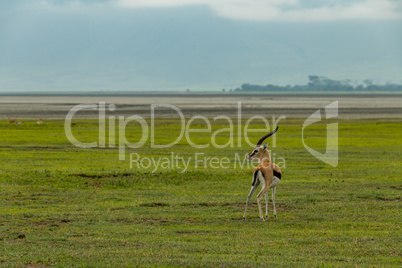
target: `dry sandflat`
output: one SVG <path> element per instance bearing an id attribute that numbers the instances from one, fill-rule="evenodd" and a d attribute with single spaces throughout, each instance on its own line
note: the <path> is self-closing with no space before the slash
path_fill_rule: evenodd
<path id="1" fill-rule="evenodd" d="M 113 103 L 116 107 L 114 112 L 107 111 L 108 115 L 122 116 L 139 115 L 148 118 L 151 114 L 151 105 L 169 104 L 178 108 L 186 118 L 196 115 L 202 115 L 208 117 L 214 117 L 220 115 L 235 117 L 239 114 L 239 103 L 241 103 L 241 117 L 247 117 L 258 115 L 269 117 L 274 116 L 305 117 L 333 102 L 338 100 L 339 110 L 339 118 L 402 118 L 402 95 L 332 95 L 222 95 L 182 94 L 177 95 L 161 94 L 148 94 L 150 95 L 103 96 L 0 96 L 0 118 L 25 118 L 60 119 L 65 118 L 68 112 L 75 106 L 79 104 L 84 104 L 104 102 L 108 105 Z M 155 114 L 159 117 L 178 117 L 177 112 L 171 108 L 160 108 L 155 108 Z M 97 118 L 98 112 L 86 109 L 78 112 L 74 117 L 78 118 Z"/>

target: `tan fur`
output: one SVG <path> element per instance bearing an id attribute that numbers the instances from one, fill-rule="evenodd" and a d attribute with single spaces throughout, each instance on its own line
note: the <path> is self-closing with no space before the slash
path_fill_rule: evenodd
<path id="1" fill-rule="evenodd" d="M 271 162 L 271 160 L 268 149 L 267 148 L 259 147 L 260 148 L 256 148 L 259 152 L 253 155 L 254 150 L 248 154 L 248 157 L 252 159 L 258 159 L 260 163 L 260 164 L 255 167 L 253 171 L 253 173 L 258 170 L 262 172 L 265 182 L 266 186 L 270 186 L 272 184 L 273 178 L 273 169 L 277 172 L 282 173 L 279 167 L 275 164 Z"/>
<path id="2" fill-rule="evenodd" d="M 275 164 L 267 161 L 262 163 L 261 163 L 254 168 L 253 170 L 253 174 L 258 170 L 262 172 L 265 182 L 265 184 L 270 186 L 272 184 L 273 178 L 273 170 L 274 170 L 279 173 L 281 173 L 281 171 L 279 167 Z"/>
<path id="3" fill-rule="evenodd" d="M 262 211 L 261 206 L 261 199 L 265 194 L 271 186 L 274 177 L 273 172 L 274 169 L 277 172 L 281 173 L 281 171 L 279 167 L 275 164 L 271 162 L 271 158 L 270 157 L 269 152 L 266 147 L 262 146 L 258 146 L 260 147 L 257 147 L 251 152 L 247 155 L 248 160 L 249 159 L 258 159 L 260 163 L 260 164 L 256 166 L 253 170 L 253 175 L 257 170 L 260 171 L 263 175 L 265 183 L 265 187 L 261 190 L 257 196 L 257 201 L 259 209 L 261 219 L 264 220 Z M 254 153 L 255 150 L 258 150 L 258 152 Z"/>

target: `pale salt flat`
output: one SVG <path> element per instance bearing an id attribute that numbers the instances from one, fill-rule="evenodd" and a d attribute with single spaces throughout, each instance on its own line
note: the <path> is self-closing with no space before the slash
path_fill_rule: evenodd
<path id="1" fill-rule="evenodd" d="M 402 95 L 364 95 L 360 96 L 356 95 L 349 96 L 345 95 L 305 95 L 295 96 L 277 95 L 249 96 L 245 95 L 239 96 L 226 96 L 218 95 L 194 96 L 190 95 L 166 96 L 151 95 L 145 96 L 0 96 L 0 118 L 27 119 L 63 119 L 74 105 L 104 102 L 108 105 L 115 104 L 116 108 L 114 112 L 107 111 L 107 115 L 123 116 L 138 115 L 148 118 L 151 114 L 151 105 L 169 104 L 179 108 L 185 117 L 199 115 L 210 117 L 221 115 L 232 117 L 236 117 L 240 112 L 238 108 L 241 102 L 241 117 L 248 117 L 256 115 L 261 115 L 267 117 L 276 116 L 299 117 L 306 117 L 318 110 L 333 102 L 338 100 L 339 112 L 339 118 L 402 118 Z M 177 112 L 169 108 L 155 108 L 157 117 L 178 117 Z M 98 112 L 90 110 L 82 110 L 76 114 L 74 118 L 98 118 Z"/>

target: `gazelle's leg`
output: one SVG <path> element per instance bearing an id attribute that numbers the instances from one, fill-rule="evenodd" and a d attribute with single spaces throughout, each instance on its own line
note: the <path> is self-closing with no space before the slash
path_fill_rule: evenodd
<path id="1" fill-rule="evenodd" d="M 245 210 L 243 217 L 244 221 L 246 219 L 246 215 L 249 202 L 253 194 L 259 185 L 259 181 L 256 181 L 255 185 L 251 187 L 251 189 L 248 196 L 246 203 Z"/>
<path id="2" fill-rule="evenodd" d="M 265 218 L 268 218 L 268 190 L 265 194 L 266 205 L 266 209 Z"/>
<path id="3" fill-rule="evenodd" d="M 272 189 L 272 197 L 273 209 L 274 217 L 276 220 L 277 216 L 276 214 L 275 199 L 275 193 L 276 187 L 275 187 L 273 188 Z"/>
<path id="4" fill-rule="evenodd" d="M 262 189 L 257 196 L 257 201 L 259 210 L 260 218 L 261 219 L 264 221 L 262 210 L 261 205 L 261 197 L 266 193 L 269 188 L 269 185 L 262 185 Z"/>

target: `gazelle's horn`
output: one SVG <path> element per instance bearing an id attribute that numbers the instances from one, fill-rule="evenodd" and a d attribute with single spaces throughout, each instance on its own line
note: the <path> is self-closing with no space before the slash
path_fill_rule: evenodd
<path id="1" fill-rule="evenodd" d="M 271 136 L 277 132 L 278 128 L 278 127 L 277 125 L 276 129 L 262 137 L 258 142 L 256 146 L 260 146 L 265 139 Z"/>

